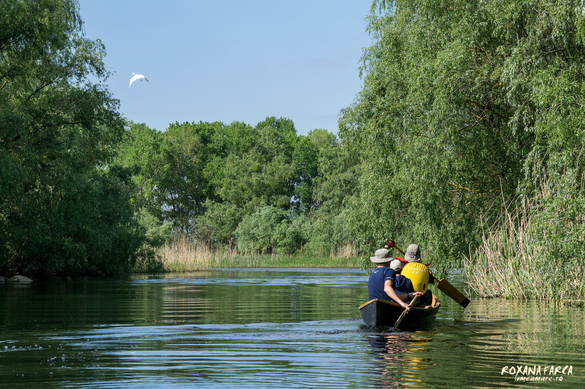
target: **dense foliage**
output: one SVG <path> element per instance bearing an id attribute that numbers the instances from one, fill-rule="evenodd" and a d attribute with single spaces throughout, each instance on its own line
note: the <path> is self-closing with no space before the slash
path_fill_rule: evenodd
<path id="1" fill-rule="evenodd" d="M 157 218 L 172 225 L 177 233 L 188 235 L 217 249 L 225 247 L 251 253 L 294 253 L 301 249 L 312 254 L 327 255 L 341 245 L 350 241 L 345 215 L 342 211 L 357 184 L 356 171 L 357 161 L 348 157 L 336 136 L 324 130 L 313 130 L 306 136 L 298 135 L 290 119 L 269 117 L 255 126 L 235 122 L 228 125 L 221 123 L 174 123 L 164 132 L 158 132 L 140 124 L 132 125 L 120 147 L 117 162 L 118 166 L 136 171 L 132 181 L 137 190 L 133 196 L 133 203 Z"/>
<path id="2" fill-rule="evenodd" d="M 383 234 L 392 236 L 400 242 L 420 244 L 434 264 L 459 265 L 464 255 L 480 246 L 482 233 L 501 224 L 504 209 L 511 204 L 525 202 L 532 218 L 532 236 L 547 241 L 549 260 L 574 261 L 583 257 L 583 214 L 584 209 L 583 172 L 585 50 L 584 41 L 585 11 L 580 1 L 518 0 L 497 1 L 409 0 L 388 1 L 380 0 L 373 3 L 369 26 L 374 42 L 363 54 L 364 86 L 353 105 L 344 111 L 340 131 L 342 139 L 360 153 L 365 168 L 360 180 L 361 191 L 352 208 L 352 224 L 356 226 L 356 241 L 364 251 L 373 250 Z"/>
<path id="3" fill-rule="evenodd" d="M 460 265 L 465 254 L 468 270 L 504 257 L 511 263 L 547 264 L 546 274 L 565 275 L 585 274 L 580 261 L 585 254 L 584 146 L 585 9 L 580 1 L 374 0 L 368 26 L 374 44 L 364 51 L 361 73 L 365 84 L 352 105 L 341 112 L 339 137 L 320 128 L 299 136 L 291 119 L 270 117 L 257 124 L 213 122 L 172 123 L 164 133 L 123 120 L 107 87 L 103 44 L 85 38 L 75 0 L 0 0 L 0 192 L 0 272 L 49 274 L 70 273 L 114 274 L 130 270 L 138 258 L 157 264 L 151 249 L 175 233 L 218 250 L 233 252 L 327 255 L 350 243 L 361 252 L 364 262 L 385 238 L 393 237 L 402 248 L 418 242 L 427 261 L 437 268 Z"/>
<path id="4" fill-rule="evenodd" d="M 84 37 L 76 0 L 0 0 L 0 199 L 0 272 L 4 274 L 25 273 L 31 275 L 77 274 L 116 274 L 130 271 L 138 259 L 157 265 L 152 249 L 174 233 L 188 236 L 213 248 L 262 253 L 294 253 L 303 247 L 306 252 L 326 254 L 349 239 L 341 210 L 357 183 L 353 172 L 357 163 L 347 156 L 336 136 L 323 130 L 314 130 L 307 136 L 298 136 L 291 119 L 270 117 L 254 126 L 243 123 L 174 123 L 162 133 L 141 124 L 127 123 L 118 113 L 118 101 L 113 99 L 105 84 L 109 75 L 104 66 L 105 47 L 99 42 Z"/>
<path id="5" fill-rule="evenodd" d="M 29 274 L 84 273 L 109 274 L 128 270 L 138 249 L 142 246 L 144 234 L 136 220 L 129 202 L 131 189 L 128 185 L 130 174 L 127 170 L 107 168 L 113 148 L 120 140 L 124 131 L 123 123 L 117 110 L 119 106 L 103 84 L 91 80 L 105 80 L 108 75 L 103 65 L 104 48 L 100 42 L 88 40 L 81 35 L 82 25 L 75 2 L 66 0 L 2 0 L 0 18 L 0 270 L 4 275 L 19 272 Z"/>

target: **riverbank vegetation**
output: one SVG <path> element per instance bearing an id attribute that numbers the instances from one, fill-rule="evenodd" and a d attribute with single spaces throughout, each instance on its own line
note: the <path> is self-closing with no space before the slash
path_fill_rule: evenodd
<path id="1" fill-rule="evenodd" d="M 58 274 L 115 274 L 132 272 L 139 266 L 156 272 L 162 268 L 158 247 L 179 236 L 187 236 L 217 255 L 225 251 L 278 256 L 300 253 L 305 256 L 328 257 L 335 248 L 351 243 L 343 209 L 357 184 L 359 162 L 347 152 L 336 135 L 316 128 L 306 136 L 298 135 L 291 119 L 270 117 L 254 126 L 246 123 L 174 123 L 163 133 L 125 120 L 118 111 L 120 103 L 112 97 L 105 84 L 109 74 L 104 65 L 105 47 L 98 41 L 91 41 L 83 36 L 83 27 L 76 0 L 44 0 L 36 2 L 8 0 L 3 2 L 0 18 L 0 251 L 0 273 L 8 275 L 18 273 L 40 276 Z"/>
<path id="2" fill-rule="evenodd" d="M 301 258 L 328 267 L 351 258 L 364 266 L 386 238 L 394 238 L 402 249 L 415 242 L 423 249 L 423 262 L 431 264 L 439 276 L 446 267 L 465 267 L 471 286 L 479 295 L 524 298 L 585 298 L 580 281 L 585 271 L 584 183 L 585 97 L 585 9 L 577 1 L 438 2 L 434 0 L 373 1 L 368 28 L 373 44 L 364 51 L 360 71 L 364 86 L 352 105 L 341 111 L 338 135 L 318 128 L 299 136 L 291 119 L 269 116 L 258 124 L 192 121 L 172 124 L 163 132 L 124 119 L 105 84 L 108 74 L 102 61 L 106 50 L 100 42 L 85 39 L 75 0 L 17 1 L 5 1 L 0 19 L 0 235 L 0 271 L 6 274 L 115 274 L 123 272 L 192 270 L 219 262 L 225 267 L 242 267 L 242 262 L 263 267 L 278 263 L 287 266 Z"/>
<path id="3" fill-rule="evenodd" d="M 164 245 L 156 250 L 160 261 L 156 263 L 159 268 L 155 272 L 151 269 L 152 264 L 147 262 L 139 262 L 134 271 L 138 273 L 153 273 L 188 272 L 204 270 L 232 268 L 358 268 L 362 265 L 359 259 L 349 244 L 339 250 L 328 255 L 317 256 L 313 255 L 305 255 L 301 253 L 287 254 L 278 253 L 266 254 L 240 252 L 236 250 L 211 250 L 209 246 L 203 242 L 196 242 L 190 237 L 182 235 L 168 240 Z"/>
<path id="4" fill-rule="evenodd" d="M 364 87 L 353 105 L 344 111 L 340 126 L 340 135 L 344 142 L 359 151 L 363 167 L 359 190 L 349 214 L 357 233 L 354 237 L 358 248 L 368 247 L 382 231 L 390 232 L 401 241 L 419 243 L 428 254 L 427 259 L 438 265 L 461 266 L 466 255 L 465 267 L 472 286 L 480 295 L 540 298 L 583 297 L 583 288 L 577 287 L 584 269 L 584 151 L 585 11 L 580 1 L 556 2 L 543 0 L 491 2 L 413 1 L 374 1 L 369 28 L 375 43 L 365 51 L 363 62 Z M 532 276 L 540 274 L 540 282 Z"/>
<path id="5" fill-rule="evenodd" d="M 103 61 L 105 50 L 101 42 L 83 38 L 82 23 L 74 2 L 63 0 L 43 0 L 39 1 L 2 1 L 0 17 L 0 269 L 3 274 L 43 274 L 87 272 L 99 274 L 130 271 L 140 248 L 147 242 L 129 201 L 131 196 L 131 170 L 111 166 L 117 145 L 121 140 L 125 131 L 123 119 L 118 111 L 119 105 L 102 81 L 109 77 Z"/>

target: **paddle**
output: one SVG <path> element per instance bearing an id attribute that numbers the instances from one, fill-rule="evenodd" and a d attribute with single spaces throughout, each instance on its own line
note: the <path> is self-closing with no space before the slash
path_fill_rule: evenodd
<path id="1" fill-rule="evenodd" d="M 450 297 L 464 308 L 468 306 L 471 301 L 461 293 L 446 280 L 442 279 L 436 282 L 437 288 Z"/>
<path id="2" fill-rule="evenodd" d="M 442 280 L 437 280 L 436 285 L 439 290 L 440 290 L 459 304 L 464 308 L 468 306 L 471 301 L 461 293 L 445 279 L 440 279 Z M 392 241 L 395 247 L 401 254 L 405 256 L 405 252 L 403 251 Z"/>
<path id="3" fill-rule="evenodd" d="M 394 246 L 393 247 L 397 249 L 403 256 L 405 256 L 405 252 L 402 250 L 394 243 Z"/>
<path id="4" fill-rule="evenodd" d="M 408 309 L 404 309 L 404 310 L 396 322 L 394 328 L 397 329 L 398 329 L 399 326 L 408 312 Z M 416 295 L 411 302 L 410 301 L 409 307 L 412 307 L 418 297 L 418 295 Z"/>

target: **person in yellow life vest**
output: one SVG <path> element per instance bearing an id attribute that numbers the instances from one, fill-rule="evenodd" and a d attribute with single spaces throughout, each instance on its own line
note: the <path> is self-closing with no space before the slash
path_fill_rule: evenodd
<path id="1" fill-rule="evenodd" d="M 411 309 L 404 301 L 409 301 L 416 296 L 422 296 L 422 292 L 415 292 L 407 289 L 409 284 L 412 289 L 410 281 L 404 277 L 397 275 L 395 269 L 390 267 L 393 260 L 388 249 L 380 249 L 375 252 L 375 257 L 370 257 L 371 261 L 377 265 L 376 269 L 369 275 L 368 288 L 369 300 L 378 299 L 389 301 L 394 301 L 407 310 Z"/>
<path id="2" fill-rule="evenodd" d="M 421 255 L 419 246 L 415 244 L 409 245 L 405 254 L 405 263 L 400 274 L 409 279 L 412 284 L 413 291 L 423 293 L 425 298 L 420 300 L 420 302 L 417 301 L 416 305 L 426 305 L 432 303 L 432 294 L 428 287 L 428 283 L 434 283 L 434 277 L 428 267 L 428 264 L 424 264 L 420 262 Z M 391 240 L 387 240 L 386 246 L 392 247 L 395 243 Z"/>

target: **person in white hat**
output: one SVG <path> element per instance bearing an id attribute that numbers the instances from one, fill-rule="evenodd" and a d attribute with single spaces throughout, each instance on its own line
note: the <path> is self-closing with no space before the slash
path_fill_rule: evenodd
<path id="1" fill-rule="evenodd" d="M 402 275 L 410 280 L 413 285 L 413 290 L 417 290 L 423 292 L 426 299 L 419 299 L 418 304 L 422 305 L 426 303 L 430 305 L 432 301 L 432 293 L 427 287 L 429 284 L 434 283 L 434 277 L 427 264 L 421 264 L 421 251 L 419 246 L 415 244 L 411 244 L 407 248 L 406 252 L 404 254 L 404 259 L 408 262 L 402 266 Z M 386 247 L 395 247 L 395 242 L 390 239 L 386 241 Z"/>
<path id="2" fill-rule="evenodd" d="M 377 264 L 377 268 L 373 271 L 369 278 L 368 282 L 369 300 L 376 299 L 376 298 L 388 301 L 392 300 L 399 304 L 405 309 L 410 310 L 410 306 L 403 301 L 413 299 L 417 295 L 422 296 L 422 292 L 410 292 L 397 294 L 395 288 L 401 288 L 401 284 L 407 282 L 407 278 L 400 276 L 397 277 L 396 271 L 390 267 L 390 263 L 395 259 L 390 254 L 389 249 L 376 249 L 375 256 L 369 258 L 373 263 Z"/>
<path id="3" fill-rule="evenodd" d="M 389 267 L 393 270 L 394 270 L 397 275 L 399 275 L 403 267 L 403 263 L 398 259 L 394 259 L 390 262 Z"/>

